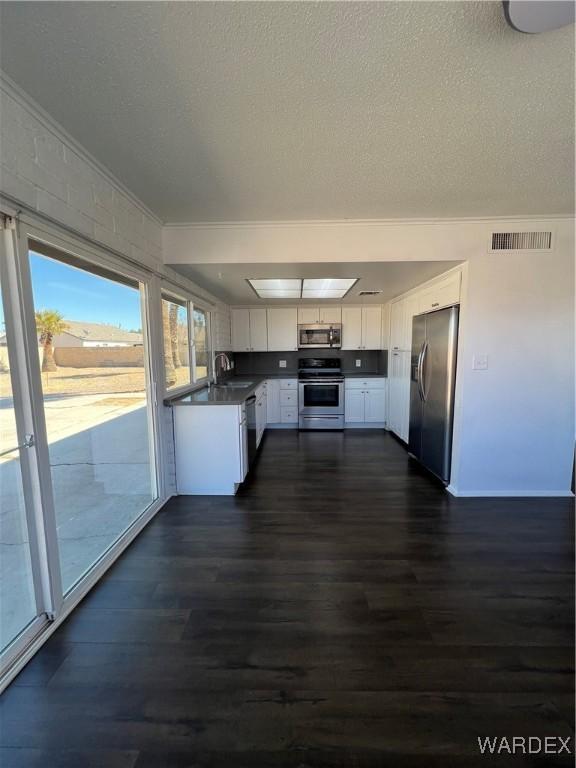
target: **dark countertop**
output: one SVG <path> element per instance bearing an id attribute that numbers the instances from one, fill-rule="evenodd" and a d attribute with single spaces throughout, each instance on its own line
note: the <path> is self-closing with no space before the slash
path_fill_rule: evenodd
<path id="1" fill-rule="evenodd" d="M 249 397 L 253 395 L 256 389 L 262 382 L 272 378 L 282 379 L 286 378 L 297 379 L 297 374 L 285 373 L 273 373 L 232 377 L 227 381 L 238 382 L 249 382 L 248 386 L 241 388 L 236 388 L 221 386 L 204 387 L 199 389 L 166 397 L 163 404 L 169 406 L 192 405 L 240 405 Z M 382 374 L 359 372 L 343 373 L 344 378 L 388 378 Z"/>
<path id="2" fill-rule="evenodd" d="M 239 382 L 244 381 L 248 383 L 248 386 L 240 388 L 231 388 L 224 386 L 206 386 L 187 393 L 175 395 L 164 399 L 164 405 L 172 406 L 191 405 L 240 405 L 248 398 L 253 395 L 258 386 L 269 377 L 260 375 L 246 377 L 233 377 L 227 381 Z"/>

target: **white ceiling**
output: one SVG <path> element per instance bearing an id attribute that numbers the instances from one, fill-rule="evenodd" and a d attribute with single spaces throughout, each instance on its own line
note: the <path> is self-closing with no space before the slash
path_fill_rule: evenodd
<path id="1" fill-rule="evenodd" d="M 517 33 L 506 24 L 500 2 L 96 2 L 1 2 L 1 67 L 166 222 L 474 216 L 569 213 L 573 210 L 574 27 L 533 35 Z"/>
<path id="2" fill-rule="evenodd" d="M 171 265 L 174 269 L 228 304 L 237 305 L 297 305 L 382 303 L 457 265 L 458 261 L 412 262 L 285 263 L 267 264 L 258 263 L 188 264 Z M 310 300 L 260 299 L 246 281 L 250 278 L 287 278 L 292 277 L 307 278 L 348 277 L 361 278 L 341 301 Z M 381 294 L 374 296 L 357 296 L 361 290 L 382 290 Z"/>

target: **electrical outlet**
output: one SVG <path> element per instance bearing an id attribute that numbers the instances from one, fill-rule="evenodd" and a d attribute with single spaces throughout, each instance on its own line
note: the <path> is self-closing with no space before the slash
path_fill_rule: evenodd
<path id="1" fill-rule="evenodd" d="M 355 362 L 356 367 L 361 367 L 362 362 L 361 359 L 356 359 Z"/>
<path id="2" fill-rule="evenodd" d="M 478 371 L 483 370 L 488 370 L 488 354 L 477 354 L 473 356 L 473 369 Z"/>
<path id="3" fill-rule="evenodd" d="M 287 366 L 287 361 L 285 360 L 279 360 L 279 367 L 282 368 L 286 368 Z"/>

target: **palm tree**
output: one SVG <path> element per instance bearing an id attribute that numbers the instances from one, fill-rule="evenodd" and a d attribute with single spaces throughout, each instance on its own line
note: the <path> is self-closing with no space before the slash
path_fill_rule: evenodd
<path id="1" fill-rule="evenodd" d="M 56 371 L 57 367 L 54 358 L 53 338 L 67 330 L 68 326 L 61 314 L 56 310 L 45 309 L 36 312 L 35 315 L 37 331 L 39 335 L 39 341 L 43 346 L 42 372 L 49 372 Z"/>
<path id="2" fill-rule="evenodd" d="M 165 374 L 165 379 L 166 387 L 172 387 L 176 382 L 176 374 L 174 366 L 172 347 L 170 333 L 169 302 L 163 299 L 161 303 L 162 305 L 162 318 L 163 330 L 164 352 Z"/>
<path id="3" fill-rule="evenodd" d="M 169 321 L 170 339 L 172 352 L 173 364 L 176 369 L 180 368 L 182 364 L 181 363 L 179 347 L 178 330 L 178 315 L 179 305 L 170 302 L 169 317 Z"/>

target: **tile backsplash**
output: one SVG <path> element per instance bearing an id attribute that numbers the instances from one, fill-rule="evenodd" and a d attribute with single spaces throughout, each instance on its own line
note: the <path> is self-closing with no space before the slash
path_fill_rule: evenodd
<path id="1" fill-rule="evenodd" d="M 379 375 L 387 375 L 387 362 L 388 354 L 386 350 L 339 351 L 333 350 L 300 350 L 285 352 L 256 352 L 248 353 L 240 352 L 234 353 L 235 369 L 235 374 L 240 376 L 255 374 L 261 375 L 276 374 L 296 375 L 298 370 L 298 358 L 322 357 L 340 358 L 343 373 L 361 373 Z M 282 360 L 286 361 L 286 367 L 281 367 L 278 363 Z M 355 360 L 361 360 L 361 365 L 357 368 Z"/>

